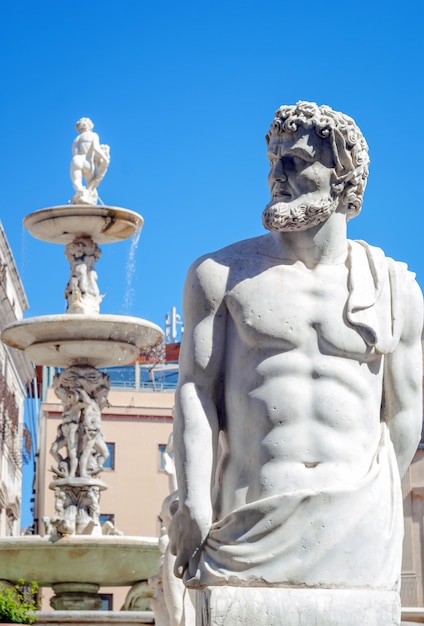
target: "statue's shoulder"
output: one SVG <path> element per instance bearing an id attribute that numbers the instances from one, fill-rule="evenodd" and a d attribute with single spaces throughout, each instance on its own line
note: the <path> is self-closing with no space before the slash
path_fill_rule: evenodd
<path id="1" fill-rule="evenodd" d="M 246 262 L 249 260 L 253 260 L 259 256 L 265 254 L 269 248 L 269 242 L 270 236 L 266 234 L 257 237 L 251 238 L 233 243 L 216 251 L 204 255 L 195 261 L 192 267 L 201 268 L 215 265 L 230 269 L 241 261 Z"/>
<path id="2" fill-rule="evenodd" d="M 383 274 L 387 274 L 398 279 L 415 282 L 415 273 L 410 270 L 405 262 L 394 260 L 393 258 L 386 256 L 383 250 L 364 241 L 360 240 L 349 240 L 349 242 L 353 256 L 353 262 L 359 251 L 364 250 L 374 270 L 379 273 L 381 278 Z"/>
<path id="3" fill-rule="evenodd" d="M 218 301 L 222 299 L 226 292 L 230 273 L 235 272 L 239 275 L 244 273 L 248 267 L 257 263 L 261 254 L 265 254 L 268 238 L 264 235 L 231 244 L 216 251 L 206 254 L 196 260 L 189 269 L 186 277 L 185 288 L 188 292 L 207 294 L 211 299 Z"/>

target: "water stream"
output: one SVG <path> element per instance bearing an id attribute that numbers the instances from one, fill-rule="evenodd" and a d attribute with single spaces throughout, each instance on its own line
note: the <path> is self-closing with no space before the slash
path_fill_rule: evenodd
<path id="1" fill-rule="evenodd" d="M 134 291 L 132 284 L 136 267 L 136 261 L 135 257 L 141 233 L 141 228 L 134 236 L 131 241 L 131 245 L 126 266 L 126 284 L 123 307 L 123 315 L 130 315 L 133 303 Z"/>

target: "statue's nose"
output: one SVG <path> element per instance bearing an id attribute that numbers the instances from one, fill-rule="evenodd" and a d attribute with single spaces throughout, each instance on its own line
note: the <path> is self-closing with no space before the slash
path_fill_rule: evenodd
<path id="1" fill-rule="evenodd" d="M 283 182 L 287 181 L 287 177 L 284 169 L 284 165 L 282 159 L 278 159 L 275 163 L 270 173 L 270 176 L 274 181 L 279 182 Z"/>

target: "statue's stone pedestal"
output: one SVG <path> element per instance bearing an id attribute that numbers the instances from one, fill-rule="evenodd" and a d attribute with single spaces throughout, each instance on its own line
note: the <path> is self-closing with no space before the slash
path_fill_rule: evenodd
<path id="1" fill-rule="evenodd" d="M 209 587 L 196 593 L 196 626 L 233 626 L 241 624 L 247 626 L 320 626 L 400 626 L 400 601 L 399 594 L 395 592 L 374 590 L 306 589 L 295 589 L 264 587 Z"/>

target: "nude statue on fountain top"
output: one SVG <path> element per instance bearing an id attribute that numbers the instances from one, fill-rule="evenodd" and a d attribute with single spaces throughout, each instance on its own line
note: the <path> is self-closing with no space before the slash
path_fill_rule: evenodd
<path id="1" fill-rule="evenodd" d="M 365 140 L 352 118 L 313 103 L 301 102 L 278 109 L 267 136 L 271 200 L 263 213 L 263 224 L 271 233 L 236 243 L 196 261 L 188 272 L 184 296 L 184 327 L 174 425 L 174 448 L 179 490 L 179 508 L 170 525 L 171 550 L 177 556 L 175 572 L 191 588 L 216 590 L 216 597 L 234 587 L 274 588 L 328 590 L 382 590 L 394 594 L 392 613 L 399 624 L 398 596 L 403 526 L 400 481 L 416 450 L 420 438 L 422 415 L 422 366 L 421 339 L 423 308 L 421 291 L 406 266 L 384 256 L 379 248 L 347 239 L 346 222 L 360 212 L 368 171 L 368 152 Z M 283 624 L 372 624 L 356 611 L 353 596 L 350 607 L 333 622 L 326 617 L 306 616 L 305 598 L 299 601 L 304 615 Z M 256 618 L 243 606 L 252 624 L 280 624 L 276 616 Z M 231 602 L 244 602 L 236 594 L 226 608 L 230 625 Z M 387 597 L 377 610 L 386 611 Z M 274 610 L 282 611 L 279 599 Z M 379 612 L 378 623 L 386 623 Z M 243 596 L 247 602 L 254 592 Z"/>
<path id="2" fill-rule="evenodd" d="M 76 129 L 80 133 L 73 142 L 72 149 L 73 156 L 71 161 L 70 174 L 73 186 L 76 192 L 71 200 L 72 204 L 81 204 L 96 205 L 98 201 L 98 195 L 97 188 L 104 176 L 108 168 L 110 160 L 110 149 L 108 145 L 100 143 L 99 137 L 97 133 L 93 132 L 93 122 L 88 118 L 81 118 L 76 124 Z M 85 178 L 86 185 L 82 184 Z"/>

